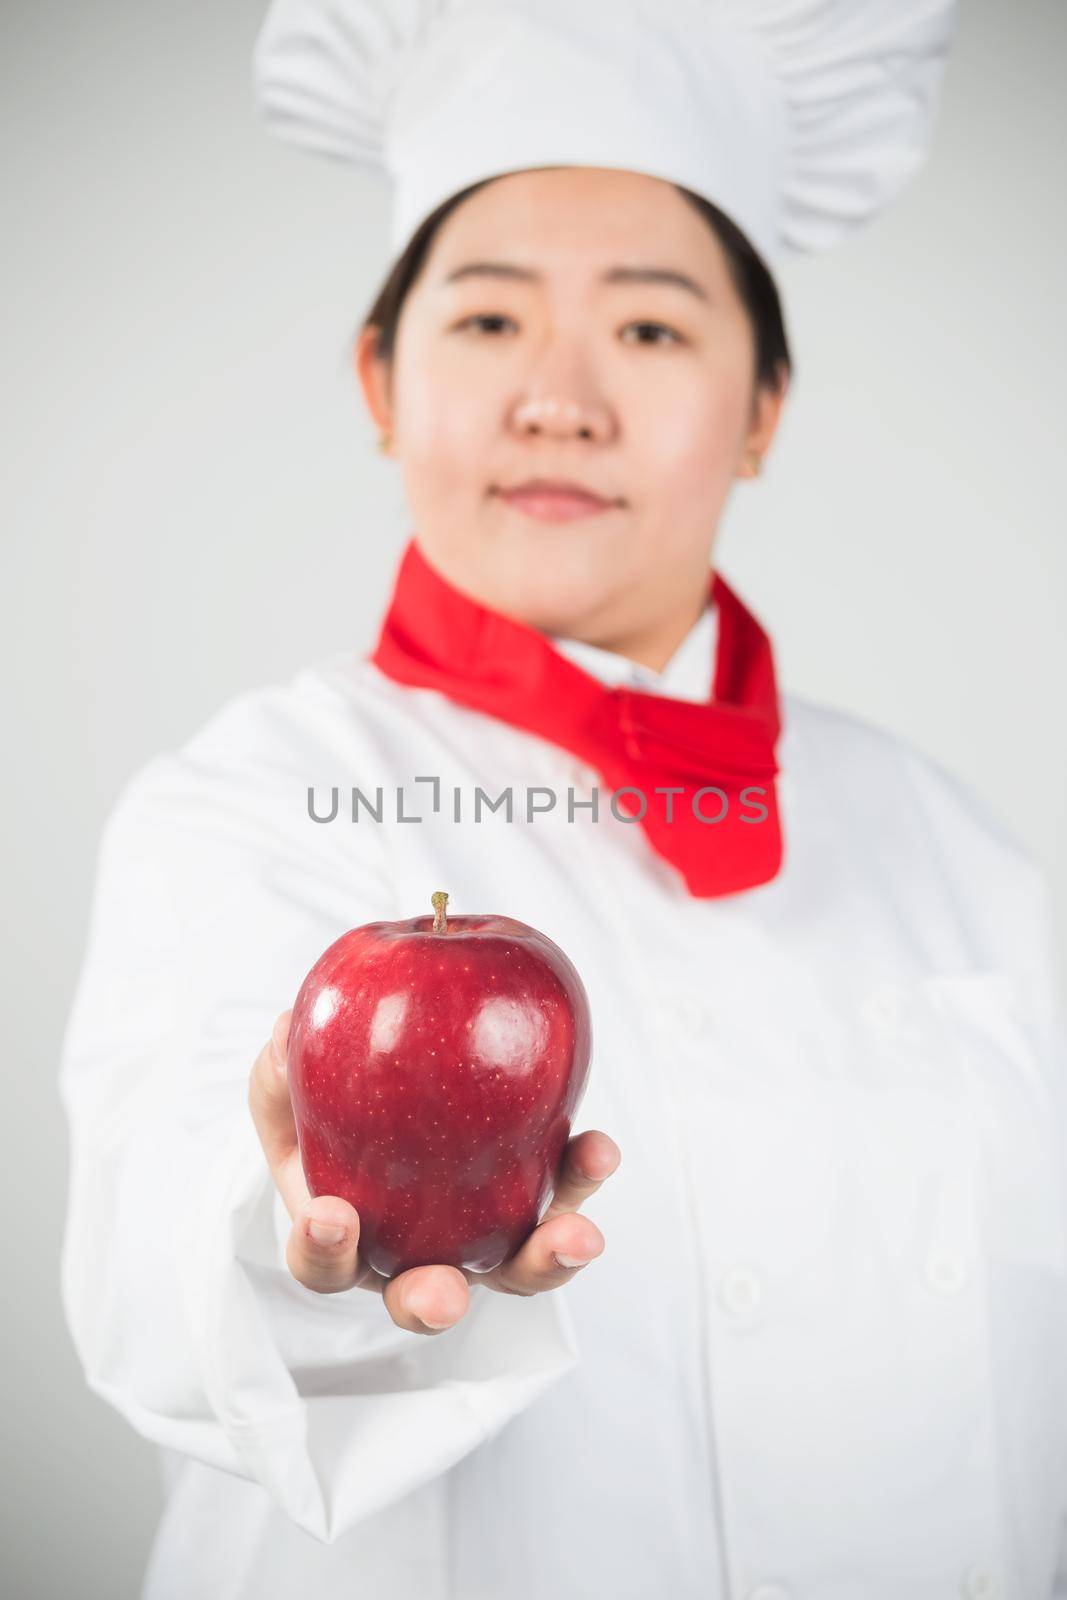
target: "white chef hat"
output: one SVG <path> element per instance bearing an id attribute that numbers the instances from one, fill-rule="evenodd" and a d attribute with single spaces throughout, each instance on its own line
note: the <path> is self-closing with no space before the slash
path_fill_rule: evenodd
<path id="1" fill-rule="evenodd" d="M 923 162 L 930 144 L 956 0 L 273 0 L 253 48 L 254 90 L 268 128 L 295 144 L 385 172 L 392 181 L 391 249 L 395 260 L 424 218 L 451 195 L 480 180 L 535 167 L 579 165 L 629 169 L 679 183 L 714 203 L 740 227 L 769 265 L 792 252 L 823 250 L 890 202 Z"/>

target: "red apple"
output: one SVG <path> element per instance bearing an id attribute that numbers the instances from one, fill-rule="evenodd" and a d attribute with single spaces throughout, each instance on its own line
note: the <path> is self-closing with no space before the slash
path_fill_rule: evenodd
<path id="1" fill-rule="evenodd" d="M 502 915 L 445 916 L 446 893 L 432 895 L 436 915 L 369 923 L 346 932 L 323 953 L 300 987 L 289 1026 L 288 1073 L 303 1169 L 311 1195 L 332 1194 L 348 1200 L 361 1217 L 359 1249 L 375 1270 L 387 1278 L 416 1265 L 443 1263 L 485 1273 L 515 1252 L 537 1224 L 555 1189 L 561 1160 L 588 1075 L 592 1035 L 587 994 L 574 965 L 549 937 L 522 922 Z"/>

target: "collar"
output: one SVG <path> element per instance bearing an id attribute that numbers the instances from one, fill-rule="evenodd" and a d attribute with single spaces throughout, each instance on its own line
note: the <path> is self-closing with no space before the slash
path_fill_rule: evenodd
<path id="1" fill-rule="evenodd" d="M 627 656 L 584 641 L 551 634 L 547 636 L 556 650 L 606 686 L 625 686 L 693 702 L 706 702 L 712 697 L 714 666 L 716 660 L 718 629 L 718 611 L 714 601 L 710 601 L 659 673 Z"/>
<path id="2" fill-rule="evenodd" d="M 639 823 L 651 847 L 681 873 L 689 893 L 702 898 L 731 894 L 772 880 L 782 867 L 783 849 L 775 783 L 780 717 L 773 648 L 766 631 L 718 571 L 709 571 L 706 609 L 663 673 L 649 676 L 707 692 L 696 702 L 619 683 L 608 684 L 570 658 L 575 640 L 564 654 L 546 634 L 487 606 L 450 583 L 427 561 L 412 535 L 401 559 L 393 593 L 371 658 L 383 673 L 411 686 L 435 689 L 462 704 L 543 738 L 587 761 L 613 793 L 613 821 Z M 630 674 L 637 664 L 599 647 L 587 658 L 605 672 Z M 707 680 L 708 606 L 714 608 L 718 625 L 713 687 Z"/>

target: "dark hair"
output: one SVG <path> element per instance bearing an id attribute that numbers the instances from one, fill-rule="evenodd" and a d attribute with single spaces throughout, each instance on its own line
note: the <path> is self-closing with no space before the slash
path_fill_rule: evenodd
<path id="1" fill-rule="evenodd" d="M 711 227 L 724 249 L 732 281 L 749 314 L 756 338 L 755 384 L 777 390 L 784 377 L 792 376 L 793 368 L 778 291 L 773 276 L 742 230 L 714 204 L 681 185 L 674 185 Z M 364 319 L 363 327 L 375 326 L 378 330 L 377 353 L 385 361 L 392 359 L 396 331 L 403 303 L 423 264 L 436 230 L 457 205 L 493 179 L 485 179 L 452 195 L 423 220 L 396 261 Z"/>

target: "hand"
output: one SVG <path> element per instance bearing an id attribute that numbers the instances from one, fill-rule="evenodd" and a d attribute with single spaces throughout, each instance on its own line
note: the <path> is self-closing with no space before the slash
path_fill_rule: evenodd
<path id="1" fill-rule="evenodd" d="M 432 1335 L 456 1324 L 468 1309 L 471 1284 L 510 1294 L 529 1295 L 561 1286 L 604 1250 L 604 1239 L 598 1228 L 578 1210 L 620 1164 L 621 1152 L 606 1134 L 590 1129 L 570 1139 L 565 1149 L 559 1184 L 542 1220 L 512 1257 L 485 1274 L 445 1264 L 411 1267 L 386 1280 L 359 1257 L 360 1218 L 353 1206 L 339 1196 L 310 1196 L 303 1171 L 288 1084 L 286 1059 L 291 1009 L 278 1016 L 270 1040 L 253 1063 L 248 1092 L 249 1107 L 273 1177 L 294 1223 L 285 1254 L 290 1272 L 306 1287 L 319 1293 L 337 1293 L 356 1287 L 380 1293 L 395 1324 L 409 1331 Z M 313 1224 L 325 1231 L 319 1240 L 309 1231 Z"/>

